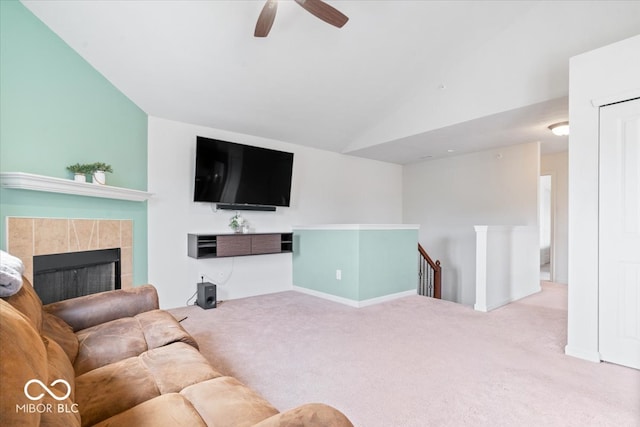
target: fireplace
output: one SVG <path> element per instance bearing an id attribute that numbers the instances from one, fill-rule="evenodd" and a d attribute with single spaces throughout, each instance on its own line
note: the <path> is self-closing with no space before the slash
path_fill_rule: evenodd
<path id="1" fill-rule="evenodd" d="M 77 297 L 121 288 L 120 248 L 107 249 L 33 256 L 33 285 L 43 304 L 46 304 Z"/>
<path id="2" fill-rule="evenodd" d="M 7 217 L 7 251 L 22 260 L 25 266 L 24 277 L 34 284 L 34 261 L 35 257 L 47 255 L 120 248 L 120 275 L 121 287 L 125 289 L 133 287 L 133 221 L 126 219 L 103 219 L 59 218 Z"/>

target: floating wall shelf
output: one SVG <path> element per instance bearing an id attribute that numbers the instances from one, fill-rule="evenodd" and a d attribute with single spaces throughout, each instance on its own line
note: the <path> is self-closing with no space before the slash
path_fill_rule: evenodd
<path id="1" fill-rule="evenodd" d="M 152 195 L 152 193 L 119 187 L 89 183 L 78 182 L 70 179 L 57 178 L 21 172 L 0 172 L 0 184 L 3 188 L 28 190 L 94 197 L 114 199 L 140 202 L 148 200 Z"/>

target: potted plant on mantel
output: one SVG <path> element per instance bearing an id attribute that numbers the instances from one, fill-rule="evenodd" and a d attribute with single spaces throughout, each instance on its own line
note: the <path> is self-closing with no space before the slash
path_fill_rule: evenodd
<path id="1" fill-rule="evenodd" d="M 101 162 L 97 162 L 90 165 L 92 169 L 91 170 L 93 177 L 93 183 L 100 185 L 106 185 L 106 172 L 112 173 L 113 171 L 111 165 L 106 164 Z"/>
<path id="2" fill-rule="evenodd" d="M 86 175 L 93 172 L 92 165 L 77 163 L 73 165 L 67 166 L 67 170 L 68 170 L 74 174 L 74 180 L 78 182 L 86 182 Z"/>

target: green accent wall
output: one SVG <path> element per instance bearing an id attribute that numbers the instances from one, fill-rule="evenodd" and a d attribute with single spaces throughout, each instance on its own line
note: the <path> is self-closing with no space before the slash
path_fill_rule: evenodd
<path id="1" fill-rule="evenodd" d="M 359 297 L 359 238 L 360 231 L 354 230 L 294 230 L 293 279 L 293 285 L 357 301 Z M 336 280 L 336 272 L 339 268 L 342 273 L 342 280 Z"/>
<path id="2" fill-rule="evenodd" d="M 418 229 L 377 230 L 355 229 L 323 229 L 319 230 L 301 229 L 294 230 L 293 285 L 358 302 L 380 297 L 417 289 L 418 279 L 418 254 L 417 249 Z M 341 280 L 336 279 L 336 270 L 341 270 Z"/>
<path id="3" fill-rule="evenodd" d="M 359 240 L 360 258 L 360 278 L 359 297 L 360 301 L 410 290 L 417 290 L 418 282 L 418 230 L 365 230 L 360 232 Z"/>
<path id="4" fill-rule="evenodd" d="M 65 166 L 76 163 L 103 162 L 112 165 L 114 173 L 106 175 L 109 185 L 140 190 L 147 190 L 147 115 L 19 2 L 2 0 L 0 4 L 0 172 L 25 172 L 61 178 L 72 178 Z M 147 202 L 133 202 L 21 190 L 0 189 L 0 244 L 6 249 L 6 216 L 130 219 L 134 220 L 134 284 L 147 282 Z"/>

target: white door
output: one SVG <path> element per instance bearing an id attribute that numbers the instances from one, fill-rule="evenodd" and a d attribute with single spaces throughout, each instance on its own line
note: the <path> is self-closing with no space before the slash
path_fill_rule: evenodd
<path id="1" fill-rule="evenodd" d="M 600 213 L 599 236 L 600 241 L 599 272 L 599 349 L 602 360 L 640 369 L 640 98 L 600 108 Z"/>

